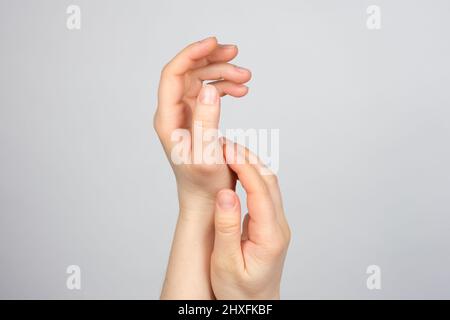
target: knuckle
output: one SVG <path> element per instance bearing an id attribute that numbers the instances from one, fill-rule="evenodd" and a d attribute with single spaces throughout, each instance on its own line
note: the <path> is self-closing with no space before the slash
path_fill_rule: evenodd
<path id="1" fill-rule="evenodd" d="M 205 105 L 201 104 L 196 107 L 196 108 L 194 112 L 195 117 L 194 121 L 197 121 L 197 126 L 201 126 L 200 125 L 204 128 L 214 128 L 215 121 L 217 121 L 217 119 L 220 114 L 220 109 L 218 105 Z"/>
<path id="2" fill-rule="evenodd" d="M 195 174 L 197 174 L 201 176 L 209 176 L 216 173 L 220 167 L 215 164 L 209 164 L 203 163 L 206 160 L 202 159 L 202 163 L 198 164 L 192 167 L 193 170 Z"/>
<path id="3" fill-rule="evenodd" d="M 170 71 L 170 63 L 166 63 L 168 64 L 165 64 L 161 70 L 161 76 L 164 77 L 168 75 Z"/>
<path id="4" fill-rule="evenodd" d="M 220 233 L 222 235 L 232 235 L 236 234 L 240 232 L 240 226 L 235 220 L 230 218 L 221 217 L 217 219 L 216 220 L 216 231 Z"/>
<path id="5" fill-rule="evenodd" d="M 286 227 L 285 236 L 285 245 L 286 247 L 289 246 L 290 242 L 291 242 L 292 234 L 291 230 L 289 226 Z"/>
<path id="6" fill-rule="evenodd" d="M 290 227 L 283 213 L 282 221 L 280 223 L 281 230 L 283 237 L 283 238 L 285 241 L 285 247 L 288 247 L 291 241 L 292 236 L 292 232 Z"/>
<path id="7" fill-rule="evenodd" d="M 270 242 L 269 252 L 274 256 L 278 256 L 283 255 L 287 247 L 287 243 L 285 238 L 283 237 L 279 236 L 275 238 Z"/>
<path id="8" fill-rule="evenodd" d="M 279 181 L 278 177 L 274 174 L 269 174 L 264 176 L 266 177 L 265 178 L 268 184 L 272 186 L 277 186 L 279 185 Z"/>

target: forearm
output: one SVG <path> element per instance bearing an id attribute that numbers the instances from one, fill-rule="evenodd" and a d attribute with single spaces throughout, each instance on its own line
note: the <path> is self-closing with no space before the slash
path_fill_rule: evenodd
<path id="1" fill-rule="evenodd" d="M 213 209 L 209 209 L 208 212 L 189 212 L 181 210 L 178 219 L 165 279 L 161 295 L 161 299 L 214 299 L 214 295 L 210 283 L 210 260 L 214 236 L 213 227 Z"/>

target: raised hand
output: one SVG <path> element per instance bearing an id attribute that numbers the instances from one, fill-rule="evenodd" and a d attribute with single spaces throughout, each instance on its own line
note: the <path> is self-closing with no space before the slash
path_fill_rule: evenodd
<path id="1" fill-rule="evenodd" d="M 210 200 L 207 204 L 213 208 L 215 194 L 222 188 L 234 188 L 235 179 L 225 164 L 207 163 L 202 156 L 194 157 L 198 152 L 199 145 L 193 141 L 203 141 L 205 137 L 196 137 L 195 126 L 202 126 L 203 130 L 217 130 L 220 116 L 220 96 L 227 95 L 238 97 L 246 95 L 249 89 L 243 84 L 251 79 L 251 74 L 249 70 L 235 66 L 229 63 L 238 53 L 237 47 L 233 45 L 218 45 L 216 38 L 212 37 L 189 45 L 167 64 L 162 71 L 158 96 L 158 106 L 154 119 L 154 126 L 159 136 L 165 151 L 176 175 L 180 200 L 180 206 L 187 211 L 192 211 L 193 206 L 198 211 L 197 203 L 192 205 L 192 197 Z M 173 148 L 180 145 L 180 128 L 191 134 L 187 146 L 189 154 L 185 157 L 189 160 L 187 164 L 175 164 L 173 157 Z M 217 157 L 222 157 L 222 152 L 219 145 L 217 152 Z M 205 80 L 216 80 L 205 86 L 202 85 Z M 214 142 L 210 136 L 208 141 L 203 144 Z"/>

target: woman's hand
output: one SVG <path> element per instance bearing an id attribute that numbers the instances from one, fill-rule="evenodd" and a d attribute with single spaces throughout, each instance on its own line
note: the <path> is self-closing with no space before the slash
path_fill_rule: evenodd
<path id="1" fill-rule="evenodd" d="M 236 97 L 241 97 L 247 94 L 248 90 L 244 83 L 250 80 L 251 74 L 249 70 L 232 65 L 228 62 L 237 56 L 238 51 L 236 45 L 219 45 L 215 36 L 189 45 L 184 49 L 164 67 L 161 77 L 158 95 L 158 106 L 154 119 L 154 126 L 174 171 L 177 181 L 178 192 L 181 212 L 194 215 L 203 212 L 211 217 L 214 207 L 214 197 L 221 188 L 235 188 L 235 179 L 223 161 L 223 153 L 218 142 L 217 132 L 220 115 L 220 96 L 229 95 Z M 218 146 L 214 151 L 215 155 L 205 153 L 206 146 L 216 142 Z M 180 152 L 179 146 L 185 147 L 182 151 L 184 163 L 179 163 L 174 157 L 178 157 Z M 205 80 L 215 80 L 208 85 L 202 86 Z M 206 157 L 218 159 L 214 163 L 210 163 Z"/>
<path id="2" fill-rule="evenodd" d="M 290 239 L 290 231 L 284 213 L 280 191 L 276 176 L 263 166 L 255 156 L 241 146 L 227 142 L 225 153 L 228 165 L 237 175 L 247 195 L 247 206 L 249 211 L 246 216 L 241 231 L 241 209 L 239 199 L 235 192 L 229 189 L 222 190 L 217 194 L 215 214 L 215 239 L 211 262 L 211 280 L 213 291 L 217 299 L 280 299 L 280 281 L 285 257 Z"/>
<path id="3" fill-rule="evenodd" d="M 237 47 L 233 45 L 218 45 L 216 38 L 208 38 L 202 41 L 191 44 L 184 49 L 164 67 L 161 76 L 158 97 L 158 107 L 154 117 L 154 125 L 176 177 L 180 210 L 165 279 L 161 295 L 162 299 L 214 299 L 210 281 L 210 259 L 214 236 L 213 219 L 215 196 L 221 188 L 235 188 L 235 177 L 224 162 L 221 145 L 218 141 L 218 126 L 220 114 L 220 97 L 227 94 L 236 97 L 244 96 L 249 89 L 243 84 L 251 79 L 251 73 L 247 70 L 227 63 L 237 55 Z M 206 146 L 217 145 L 212 155 L 206 152 Z M 216 80 L 207 85 L 203 87 L 204 80 Z"/>

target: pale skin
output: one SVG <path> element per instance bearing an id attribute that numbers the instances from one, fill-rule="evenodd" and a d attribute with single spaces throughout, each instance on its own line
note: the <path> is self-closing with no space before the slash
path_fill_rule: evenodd
<path id="1" fill-rule="evenodd" d="M 266 168 L 257 157 L 248 150 L 235 144 L 228 143 L 226 148 L 234 148 L 234 152 L 225 152 L 228 166 L 235 172 L 247 195 L 247 207 L 249 211 L 241 227 L 241 210 L 239 198 L 233 190 L 223 189 L 217 194 L 215 213 L 215 238 L 211 261 L 211 281 L 213 290 L 217 299 L 280 299 L 280 283 L 284 261 L 290 240 L 290 230 L 284 212 L 280 190 L 277 177 Z M 231 158 L 235 155 L 246 160 L 238 162 Z M 252 161 L 250 157 L 257 160 Z"/>
<path id="2" fill-rule="evenodd" d="M 240 98 L 248 93 L 248 87 L 243 85 L 251 79 L 251 71 L 228 63 L 239 53 L 236 45 L 220 45 L 214 36 L 187 46 L 165 66 L 161 74 L 158 96 L 158 104 L 153 123 L 176 177 L 179 203 L 179 214 L 165 279 L 161 294 L 161 299 L 279 299 L 279 285 L 284 258 L 289 240 L 289 232 L 281 204 L 281 195 L 274 175 L 261 175 L 256 168 L 261 164 L 227 164 L 227 153 L 219 144 L 218 155 L 224 163 L 212 164 L 201 163 L 189 164 L 175 164 L 171 157 L 171 152 L 175 144 L 172 134 L 176 129 L 186 129 L 195 137 L 194 123 L 201 123 L 205 129 L 218 129 L 220 115 L 220 97 L 227 95 Z M 247 200 L 250 211 L 241 232 L 239 202 L 234 192 L 237 178 L 247 191 Z M 225 196 L 233 201 L 233 207 L 221 206 Z M 195 153 L 196 143 L 191 142 L 191 158 Z M 206 87 L 203 81 L 211 81 Z M 229 232 L 235 231 L 234 238 Z M 239 224 L 232 226 L 225 223 Z"/>

